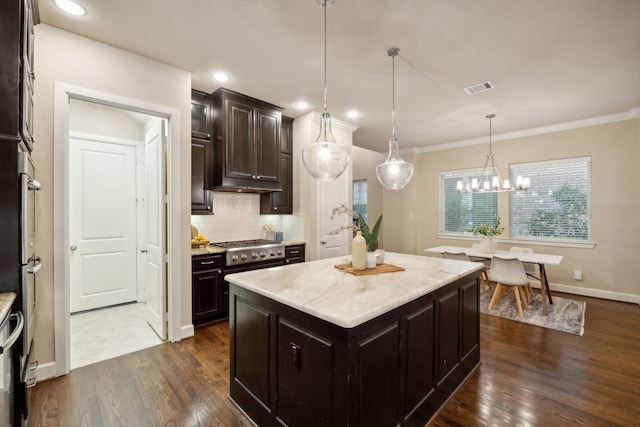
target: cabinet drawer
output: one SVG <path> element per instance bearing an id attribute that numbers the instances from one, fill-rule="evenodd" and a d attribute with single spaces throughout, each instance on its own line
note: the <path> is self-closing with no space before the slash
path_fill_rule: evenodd
<path id="1" fill-rule="evenodd" d="M 299 245 L 291 245 L 285 247 L 285 264 L 289 264 L 300 263 L 305 261 L 305 244 Z"/>
<path id="2" fill-rule="evenodd" d="M 223 259 L 223 255 L 222 254 L 218 255 L 211 255 L 197 256 L 192 258 L 192 272 L 200 271 L 204 271 L 218 268 L 222 268 L 224 264 Z"/>

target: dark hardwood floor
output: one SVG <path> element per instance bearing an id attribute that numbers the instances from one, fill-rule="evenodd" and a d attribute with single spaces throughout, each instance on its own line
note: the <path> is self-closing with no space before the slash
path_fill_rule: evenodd
<path id="1" fill-rule="evenodd" d="M 568 296 L 587 301 L 585 331 L 581 337 L 481 314 L 481 364 L 432 420 L 429 426 L 640 426 L 640 306 L 577 296 Z M 29 426 L 220 426 L 231 427 L 252 425 L 228 399 L 229 370 L 228 347 L 228 324 L 224 322 L 197 329 L 195 337 L 172 344 L 166 344 L 77 369 L 63 377 L 41 382 L 32 390 Z"/>

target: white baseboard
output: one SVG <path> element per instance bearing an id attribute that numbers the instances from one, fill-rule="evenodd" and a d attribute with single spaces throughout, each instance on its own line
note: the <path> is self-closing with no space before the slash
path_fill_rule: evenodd
<path id="1" fill-rule="evenodd" d="M 189 324 L 189 325 L 182 326 L 180 330 L 181 334 L 180 339 L 183 339 L 188 338 L 194 336 L 194 328 L 193 324 Z"/>
<path id="2" fill-rule="evenodd" d="M 592 297 L 623 302 L 635 303 L 640 305 L 640 295 L 636 295 L 617 292 L 573 286 L 556 283 L 549 283 L 550 290 L 570 294 Z M 539 281 L 531 280 L 532 287 L 536 288 L 540 288 L 540 284 Z"/>
<path id="3" fill-rule="evenodd" d="M 35 372 L 37 381 L 47 380 L 56 377 L 56 369 L 55 362 L 46 362 L 48 363 L 39 364 Z"/>

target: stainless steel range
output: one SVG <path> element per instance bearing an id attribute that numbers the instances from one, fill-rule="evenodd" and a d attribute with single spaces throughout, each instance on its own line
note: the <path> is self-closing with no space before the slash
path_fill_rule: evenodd
<path id="1" fill-rule="evenodd" d="M 275 265 L 282 265 L 285 257 L 285 247 L 284 242 L 259 239 L 254 240 L 250 240 L 223 242 L 211 243 L 211 245 L 224 248 L 226 253 L 226 271 L 229 267 L 240 266 L 247 266 L 259 263 L 272 264 L 276 261 Z"/>

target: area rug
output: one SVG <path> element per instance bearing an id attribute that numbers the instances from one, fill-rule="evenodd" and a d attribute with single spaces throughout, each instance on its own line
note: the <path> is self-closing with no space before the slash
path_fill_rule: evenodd
<path id="1" fill-rule="evenodd" d="M 491 310 L 488 310 L 489 303 L 493 294 L 493 290 L 482 292 L 480 298 L 480 309 L 482 313 L 489 314 L 508 319 L 582 336 L 584 331 L 585 310 L 586 306 L 585 302 L 560 297 L 556 296 L 552 296 L 553 304 L 547 304 L 548 311 L 548 315 L 544 316 L 542 310 L 542 302 L 540 293 L 535 293 L 529 304 L 529 309 L 525 310 L 523 305 L 524 317 L 519 316 L 514 294 L 511 290 L 503 292 L 502 297 L 499 302 L 495 304 Z"/>

